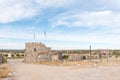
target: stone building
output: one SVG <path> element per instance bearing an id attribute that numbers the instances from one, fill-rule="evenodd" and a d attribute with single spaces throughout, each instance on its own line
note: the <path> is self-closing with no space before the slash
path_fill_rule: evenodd
<path id="1" fill-rule="evenodd" d="M 61 58 L 62 54 L 58 52 L 59 53 L 51 52 L 51 48 L 50 47 L 46 47 L 43 43 L 26 43 L 25 46 L 25 51 L 24 62 L 34 62 L 47 61 L 57 61 L 61 60 Z"/>
<path id="2" fill-rule="evenodd" d="M 24 62 L 35 62 L 44 61 L 48 61 L 52 60 L 51 57 L 52 53 L 51 55 L 51 48 L 47 47 L 42 43 L 26 43 L 25 48 L 25 53 Z"/>

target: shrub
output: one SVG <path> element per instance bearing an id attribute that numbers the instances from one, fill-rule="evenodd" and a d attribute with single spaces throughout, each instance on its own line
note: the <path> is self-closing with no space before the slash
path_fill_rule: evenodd
<path id="1" fill-rule="evenodd" d="M 8 54 L 4 54 L 5 57 L 8 57 Z"/>
<path id="2" fill-rule="evenodd" d="M 20 55 L 23 57 L 24 57 L 24 54 Z"/>
<path id="3" fill-rule="evenodd" d="M 12 56 L 13 57 L 14 57 L 13 53 Z"/>
<path id="4" fill-rule="evenodd" d="M 17 57 L 20 57 L 20 54 L 16 54 Z"/>
<path id="5" fill-rule="evenodd" d="M 62 58 L 64 59 L 68 59 L 68 55 L 63 55 Z"/>

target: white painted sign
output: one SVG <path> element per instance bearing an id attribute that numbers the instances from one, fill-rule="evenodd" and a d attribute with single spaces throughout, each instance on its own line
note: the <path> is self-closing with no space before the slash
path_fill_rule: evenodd
<path id="1" fill-rule="evenodd" d="M 8 58 L 11 58 L 12 57 L 11 53 L 8 53 Z"/>

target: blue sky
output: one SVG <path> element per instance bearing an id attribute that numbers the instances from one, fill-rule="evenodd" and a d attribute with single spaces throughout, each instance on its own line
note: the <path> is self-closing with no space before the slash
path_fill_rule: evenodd
<path id="1" fill-rule="evenodd" d="M 42 42 L 53 49 L 88 49 L 91 44 L 93 49 L 102 49 L 100 48 L 109 49 L 120 49 L 120 1 L 118 0 L 66 0 L 23 0 L 25 1 L 19 0 L 0 0 L 0 49 L 24 49 L 25 47 L 25 43 L 28 42 Z M 46 32 L 47 37 L 45 37 L 44 32 L 45 30 Z M 34 37 L 34 33 L 35 35 L 35 40 Z"/>

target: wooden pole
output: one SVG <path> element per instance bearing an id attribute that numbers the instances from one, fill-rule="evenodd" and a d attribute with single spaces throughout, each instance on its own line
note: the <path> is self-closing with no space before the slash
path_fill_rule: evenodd
<path id="1" fill-rule="evenodd" d="M 91 45 L 89 46 L 90 52 L 89 50 L 90 56 L 90 63 L 92 61 L 91 50 Z"/>

